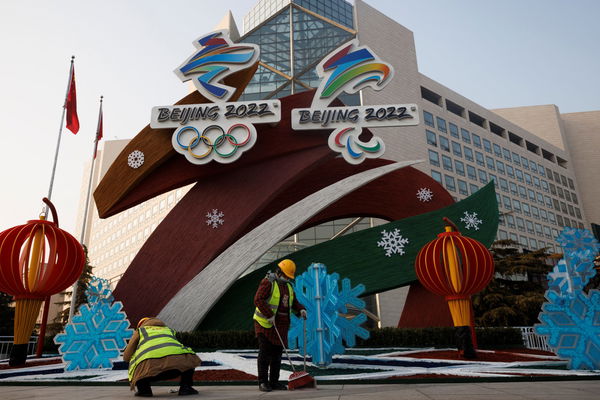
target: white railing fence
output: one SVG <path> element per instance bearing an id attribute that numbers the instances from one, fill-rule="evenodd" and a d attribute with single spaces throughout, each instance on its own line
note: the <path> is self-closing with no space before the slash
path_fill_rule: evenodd
<path id="1" fill-rule="evenodd" d="M 0 336 L 0 360 L 8 358 L 13 344 L 13 340 L 14 340 L 13 336 Z M 37 342 L 37 336 L 32 336 L 28 344 L 27 351 L 27 355 L 31 355 L 35 354 L 36 350 Z"/>
<path id="2" fill-rule="evenodd" d="M 537 335 L 534 331 L 533 327 L 515 327 L 520 329 L 523 340 L 523 343 L 526 348 L 533 349 L 548 351 L 552 351 L 548 345 L 544 336 Z"/>

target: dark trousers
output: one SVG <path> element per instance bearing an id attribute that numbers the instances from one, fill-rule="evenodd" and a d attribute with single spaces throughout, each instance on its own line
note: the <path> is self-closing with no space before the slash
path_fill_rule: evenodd
<path id="1" fill-rule="evenodd" d="M 274 345 L 262 334 L 258 334 L 259 351 L 257 360 L 258 372 L 258 379 L 259 383 L 267 383 L 274 384 L 278 382 L 280 374 L 281 360 L 283 349 L 282 345 Z"/>
<path id="2" fill-rule="evenodd" d="M 163 381 L 173 379 L 180 376 L 180 387 L 191 387 L 193 384 L 193 379 L 194 369 L 190 369 L 183 372 L 176 370 L 169 370 L 162 372 L 156 376 L 140 379 L 135 383 L 139 393 L 148 394 L 152 394 L 151 387 L 151 382 Z"/>

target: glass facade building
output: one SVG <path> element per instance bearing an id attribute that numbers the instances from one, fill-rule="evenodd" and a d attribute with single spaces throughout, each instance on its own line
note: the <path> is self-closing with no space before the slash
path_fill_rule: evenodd
<path id="1" fill-rule="evenodd" d="M 255 75 L 247 87 L 241 100 L 248 100 L 278 98 L 317 87 L 320 81 L 315 72 L 315 67 L 325 55 L 354 37 L 356 33 L 352 26 L 352 5 L 342 0 L 329 1 L 303 0 L 284 1 L 278 0 L 261 0 L 243 21 L 260 21 L 260 25 L 251 23 L 252 29 L 243 35 L 238 41 L 260 45 L 261 51 L 260 65 Z M 275 10 L 270 15 L 267 10 Z"/>

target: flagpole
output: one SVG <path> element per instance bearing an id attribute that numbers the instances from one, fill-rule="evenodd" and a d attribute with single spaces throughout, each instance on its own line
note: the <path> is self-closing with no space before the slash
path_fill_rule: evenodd
<path id="1" fill-rule="evenodd" d="M 100 96 L 99 116 L 97 129 L 94 142 L 94 146 L 93 157 L 91 162 L 87 193 L 85 203 L 80 241 L 81 244 L 84 245 L 85 233 L 87 222 L 87 218 L 89 207 L 93 175 L 94 170 L 99 138 L 99 130 L 102 129 L 102 110 L 103 96 Z M 74 310 L 77 298 L 78 280 L 74 282 L 68 320 L 70 323 L 74 314 Z"/>
<path id="2" fill-rule="evenodd" d="M 50 200 L 51 198 L 57 163 L 63 128 L 66 110 L 66 105 L 72 79 L 73 69 L 74 60 L 75 56 L 71 56 L 71 65 L 65 97 L 65 100 L 63 104 L 63 109 L 61 119 L 60 126 L 56 148 L 50 182 L 47 198 Z M 44 215 L 46 215 L 48 211 L 48 207 L 46 204 L 44 211 Z"/>

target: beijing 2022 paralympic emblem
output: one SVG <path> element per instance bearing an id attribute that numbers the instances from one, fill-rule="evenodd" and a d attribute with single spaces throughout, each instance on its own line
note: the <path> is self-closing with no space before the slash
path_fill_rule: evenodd
<path id="1" fill-rule="evenodd" d="M 224 85 L 221 81 L 229 75 L 248 68 L 255 64 L 259 58 L 259 48 L 256 44 L 233 43 L 229 37 L 228 30 L 219 30 L 201 37 L 194 42 L 198 50 L 176 69 L 175 73 L 183 82 L 191 80 L 198 91 L 212 103 L 169 106 L 157 106 L 152 109 L 151 128 L 176 128 L 172 136 L 172 146 L 179 153 L 184 155 L 188 161 L 194 164 L 205 164 L 213 160 L 222 163 L 230 163 L 235 161 L 255 144 L 257 136 L 254 123 L 278 123 L 281 118 L 281 109 L 279 100 L 274 100 L 239 102 L 227 102 L 235 92 L 236 88 Z"/>
<path id="2" fill-rule="evenodd" d="M 381 138 L 374 136 L 366 143 L 359 139 L 363 128 L 419 125 L 419 118 L 416 104 L 400 104 L 361 106 L 327 107 L 335 98 L 345 92 L 349 94 L 355 93 L 368 86 L 377 91 L 382 89 L 393 79 L 394 71 L 391 65 L 379 59 L 372 50 L 365 46 L 360 46 L 358 40 L 355 39 L 344 44 L 326 56 L 316 67 L 317 74 L 322 78 L 320 85 L 317 89 L 310 109 L 292 109 L 292 128 L 296 130 L 308 130 L 334 128 L 328 139 L 328 145 L 332 150 L 340 153 L 346 161 L 352 164 L 359 164 L 366 158 L 378 158 L 385 152 L 385 144 Z"/>

